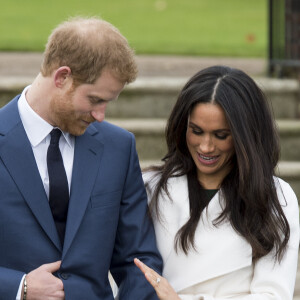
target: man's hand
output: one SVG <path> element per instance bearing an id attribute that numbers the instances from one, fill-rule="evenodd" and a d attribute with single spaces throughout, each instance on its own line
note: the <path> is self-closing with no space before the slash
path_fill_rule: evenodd
<path id="1" fill-rule="evenodd" d="M 55 277 L 52 273 L 56 272 L 60 267 L 62 261 L 58 261 L 53 263 L 45 264 L 27 274 L 26 276 L 27 288 L 27 300 L 64 300 L 65 298 L 63 283 L 59 278 Z"/>

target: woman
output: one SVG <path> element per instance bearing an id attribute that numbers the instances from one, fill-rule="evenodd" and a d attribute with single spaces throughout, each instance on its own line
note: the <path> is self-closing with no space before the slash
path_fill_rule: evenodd
<path id="1" fill-rule="evenodd" d="M 154 223 L 158 246 L 164 261 L 163 278 L 136 258 L 135 263 L 141 269 L 161 300 L 185 299 L 201 300 L 229 299 L 250 300 L 292 300 L 296 274 L 299 240 L 299 215 L 297 199 L 291 187 L 284 181 L 274 176 L 274 170 L 279 160 L 279 145 L 277 131 L 267 102 L 262 92 L 251 78 L 242 71 L 220 66 L 216 66 L 202 70 L 191 78 L 184 87 L 180 94 L 167 123 L 166 136 L 168 151 L 162 166 L 151 167 L 144 175 L 150 201 L 149 207 Z"/>

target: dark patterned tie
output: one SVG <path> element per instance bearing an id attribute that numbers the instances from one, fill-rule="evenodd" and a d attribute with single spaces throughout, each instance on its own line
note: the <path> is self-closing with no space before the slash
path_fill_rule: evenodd
<path id="1" fill-rule="evenodd" d="M 53 129 L 50 134 L 51 135 L 51 139 L 47 154 L 47 162 L 49 178 L 49 202 L 52 213 L 55 223 L 62 245 L 64 240 L 69 198 L 69 191 L 67 178 L 61 154 L 59 147 L 59 140 L 62 132 L 58 129 Z"/>

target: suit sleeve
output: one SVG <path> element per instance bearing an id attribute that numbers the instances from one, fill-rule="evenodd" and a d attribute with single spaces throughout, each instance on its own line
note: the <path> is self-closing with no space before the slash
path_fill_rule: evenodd
<path id="1" fill-rule="evenodd" d="M 294 290 L 297 268 L 299 244 L 299 213 L 298 202 L 295 194 L 291 188 L 286 182 L 281 181 L 281 188 L 278 189 L 279 199 L 283 206 L 283 209 L 289 223 L 290 229 L 290 237 L 287 249 L 281 262 L 279 263 L 274 261 L 274 253 L 271 253 L 258 261 L 254 267 L 254 274 L 250 289 L 250 294 L 246 295 L 233 295 L 225 298 L 202 294 L 194 295 L 180 295 L 181 300 L 224 300 L 229 298 L 235 300 L 292 300 Z"/>
<path id="2" fill-rule="evenodd" d="M 130 300 L 134 299 L 147 300 L 158 299 L 153 289 L 138 268 L 134 265 L 133 260 L 136 257 L 161 274 L 162 264 L 161 258 L 156 246 L 155 236 L 153 226 L 147 212 L 147 198 L 143 182 L 137 154 L 135 147 L 135 141 L 133 135 L 131 135 L 131 144 L 130 157 L 125 185 L 123 189 L 122 199 L 119 216 L 119 220 L 117 233 L 110 271 L 119 288 L 118 298 L 124 300 Z"/>
<path id="3" fill-rule="evenodd" d="M 0 284 L 1 282 L 0 291 L 0 299 L 11 300 L 15 300 L 17 296 L 18 291 L 22 278 L 25 274 L 21 272 L 14 270 L 2 267 L 0 267 Z"/>

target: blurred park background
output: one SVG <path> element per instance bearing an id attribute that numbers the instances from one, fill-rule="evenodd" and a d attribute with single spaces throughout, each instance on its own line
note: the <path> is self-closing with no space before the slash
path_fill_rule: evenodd
<path id="1" fill-rule="evenodd" d="M 179 91 L 189 77 L 199 70 L 210 65 L 223 64 L 239 68 L 252 75 L 270 99 L 278 127 L 281 145 L 281 156 L 276 173 L 290 184 L 300 199 L 300 83 L 300 0 L 84 0 L 0 0 L 0 106 L 4 105 L 32 81 L 38 72 L 42 57 L 42 52 L 52 29 L 67 18 L 75 16 L 99 16 L 115 25 L 126 37 L 136 52 L 139 71 L 139 76 L 136 82 L 125 88 L 118 101 L 110 104 L 107 113 L 108 120 L 133 132 L 136 137 L 138 152 L 142 167 L 159 162 L 165 153 L 164 131 L 165 123 Z M 300 270 L 297 275 L 295 295 L 294 300 L 300 300 Z"/>
<path id="2" fill-rule="evenodd" d="M 270 100 L 278 126 L 281 142 L 281 157 L 277 173 L 291 184 L 299 198 L 300 196 L 300 71 L 300 0 L 137 0 L 97 0 L 50 0 L 0 0 L 0 107 L 31 82 L 38 72 L 47 39 L 53 28 L 66 19 L 76 16 L 99 16 L 115 25 L 127 38 L 130 44 L 136 50 L 139 73 L 138 80 L 124 90 L 119 101 L 110 105 L 107 112 L 107 118 L 136 134 L 138 151 L 143 166 L 161 159 L 165 155 L 164 126 L 165 122 L 181 88 L 189 77 L 204 67 L 219 64 L 240 68 L 255 78 Z"/>
<path id="3" fill-rule="evenodd" d="M 0 19 L 0 50 L 11 51 L 43 51 L 48 35 L 55 26 L 67 18 L 75 15 L 90 16 L 99 16 L 115 25 L 127 38 L 138 54 L 166 54 L 212 56 L 267 57 L 267 0 L 139 0 L 84 0 L 53 0 L 49 1 L 43 0 L 1 0 Z"/>

